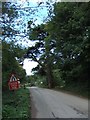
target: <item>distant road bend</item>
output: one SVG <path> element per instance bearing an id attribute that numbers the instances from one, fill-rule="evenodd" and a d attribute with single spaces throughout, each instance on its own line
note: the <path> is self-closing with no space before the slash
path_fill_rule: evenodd
<path id="1" fill-rule="evenodd" d="M 41 88 L 35 87 L 31 87 L 28 89 L 30 89 L 32 105 L 32 118 L 88 118 L 88 100 L 86 99 L 84 99 L 77 97 L 76 96 L 65 93 L 52 90 L 48 89 Z"/>

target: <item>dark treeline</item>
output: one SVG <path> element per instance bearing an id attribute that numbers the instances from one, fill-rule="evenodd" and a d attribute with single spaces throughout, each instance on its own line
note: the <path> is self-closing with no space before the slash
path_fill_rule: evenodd
<path id="1" fill-rule="evenodd" d="M 2 41 L 2 88 L 3 90 L 7 90 L 8 88 L 8 81 L 9 81 L 12 74 L 15 74 L 16 78 L 20 79 L 21 83 L 25 81 L 26 72 L 25 71 L 19 63 L 21 55 L 22 55 L 23 51 L 23 49 L 21 49 L 17 44 L 15 47 L 14 43 L 7 43 L 6 41 Z"/>
<path id="2" fill-rule="evenodd" d="M 17 8 L 12 3 L 8 2 L 2 2 L 2 17 L 0 21 L 1 22 L 2 32 L 1 41 L 2 39 L 2 88 L 5 93 L 5 90 L 9 90 L 8 83 L 9 79 L 10 81 L 11 74 L 15 74 L 16 77 L 20 79 L 20 83 L 21 82 L 25 81 L 26 73 L 25 71 L 19 63 L 21 63 L 21 60 L 25 50 L 24 49 L 21 45 L 15 43 L 19 40 L 17 40 L 15 34 L 19 32 L 14 28 L 13 23 L 16 18 L 18 18 L 18 13 L 16 9 L 13 8 Z"/>
<path id="3" fill-rule="evenodd" d="M 90 10 L 90 3 L 78 2 L 69 2 L 71 3 L 65 2 L 58 2 L 53 5 L 53 12 L 50 8 L 48 16 L 49 18 L 47 22 L 43 24 L 37 26 L 33 23 L 32 18 L 28 23 L 28 31 L 29 39 L 32 41 L 36 41 L 35 45 L 31 47 L 29 47 L 27 51 L 25 48 L 25 50 L 18 46 L 14 43 L 12 42 L 16 40 L 16 34 L 20 33 L 20 31 L 16 31 L 12 24 L 14 20 L 18 19 L 18 11 L 15 6 L 14 4 L 14 6 L 9 3 L 3 3 L 2 8 L 3 22 L 2 26 L 3 30 L 2 34 L 5 36 L 2 38 L 6 40 L 5 42 L 3 39 L 2 45 L 3 58 L 2 61 L 3 83 L 4 81 L 3 85 L 7 85 L 7 81 L 10 73 L 15 72 L 19 77 L 23 76 L 22 77 L 21 79 L 25 77 L 25 71 L 20 66 L 18 62 L 20 62 L 24 60 L 24 58 L 30 58 L 34 61 L 38 62 L 38 66 L 32 70 L 37 74 L 46 77 L 46 82 L 49 88 L 60 87 L 67 88 L 69 85 L 70 89 L 72 89 L 77 86 L 77 87 L 81 89 L 81 91 L 87 91 L 88 89 L 89 72 L 90 66 L 90 56 L 89 52 L 90 46 L 89 38 L 90 34 L 90 20 L 89 16 Z M 8 42 L 8 38 L 13 41 L 10 43 Z M 6 15 L 7 13 L 7 17 L 6 19 Z"/>
<path id="4" fill-rule="evenodd" d="M 29 33 L 30 39 L 34 40 L 32 41 L 38 40 L 35 46 L 29 48 L 25 57 L 31 58 L 35 61 L 39 63 L 39 64 L 36 69 L 32 69 L 34 70 L 38 70 L 38 74 L 39 73 L 46 76 L 48 84 L 49 87 L 62 86 L 64 87 L 73 85 L 73 87 L 77 86 L 81 88 L 86 91 L 88 90 L 89 71 L 90 67 L 90 53 L 89 55 L 90 47 L 89 37 L 90 35 L 90 20 L 89 16 L 90 8 L 90 3 L 60 3 L 60 2 L 54 4 L 54 8 L 53 13 L 51 10 L 50 19 L 46 24 L 39 25 L 34 28 L 30 28 L 30 22 L 27 24 L 29 24 L 30 34 Z"/>

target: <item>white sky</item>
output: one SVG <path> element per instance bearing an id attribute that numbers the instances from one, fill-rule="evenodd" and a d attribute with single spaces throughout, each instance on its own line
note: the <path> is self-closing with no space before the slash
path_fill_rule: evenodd
<path id="1" fill-rule="evenodd" d="M 23 3 L 24 2 L 30 2 L 34 3 L 39 2 L 44 2 L 49 0 L 0 0 L 4 2 L 6 1 L 7 2 L 18 2 L 16 1 L 21 2 Z M 52 2 L 58 2 L 59 1 L 60 2 L 62 0 L 52 0 Z"/>
<path id="2" fill-rule="evenodd" d="M 33 68 L 37 66 L 39 64 L 36 62 L 28 60 L 30 59 L 25 59 L 24 62 L 24 66 L 23 67 L 26 71 L 27 75 L 32 75 L 31 71 L 32 69 Z"/>
<path id="3" fill-rule="evenodd" d="M 32 75 L 31 70 L 32 72 L 32 68 L 34 68 L 39 64 L 37 62 L 31 61 L 29 60 L 31 59 L 26 59 L 25 58 L 23 67 L 26 71 L 27 76 Z M 43 22 L 43 17 L 45 16 L 46 18 L 47 14 L 47 10 L 45 9 L 44 8 L 42 12 L 35 13 L 39 15 L 38 17 L 36 16 L 33 17 L 33 21 L 36 17 L 37 19 L 37 21 L 35 21 L 35 24 L 39 24 Z M 27 39 L 29 38 L 23 38 L 22 39 L 23 42 L 23 39 L 26 41 L 24 43 L 22 42 L 22 45 L 25 44 L 23 45 L 28 47 L 29 46 L 30 47 L 34 45 L 36 43 L 29 40 Z M 37 3 L 43 1 L 41 0 L 33 0 L 29 1 L 31 0 L 27 0 L 28 1 L 31 3 L 32 6 L 37 6 Z M 20 0 L 21 2 L 19 3 L 23 2 L 22 3 L 26 1 L 26 0 L 21 0 Z M 23 17 L 25 17 L 24 15 Z M 25 4 L 24 3 L 24 5 L 25 5 Z M 20 20 L 21 20 L 21 19 L 20 18 Z"/>
<path id="4" fill-rule="evenodd" d="M 57 2 L 61 2 L 61 0 L 0 0 L 2 2 L 18 2 L 23 4 L 24 2 L 28 2 L 37 3 L 42 2 L 51 1 L 52 3 Z M 62 0 L 62 2 L 68 2 L 66 1 L 71 2 L 75 2 L 75 0 Z M 77 0 L 77 2 L 79 1 L 83 1 L 81 0 Z M 86 0 L 86 1 L 90 2 L 87 0 Z"/>

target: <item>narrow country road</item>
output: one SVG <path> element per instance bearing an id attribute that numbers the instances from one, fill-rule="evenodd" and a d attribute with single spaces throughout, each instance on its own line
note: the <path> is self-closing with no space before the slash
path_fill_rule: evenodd
<path id="1" fill-rule="evenodd" d="M 35 87 L 30 87 L 31 99 L 32 107 L 31 105 L 32 111 L 32 118 L 88 118 L 88 100 L 77 97 L 66 93 L 56 91 L 48 89 L 41 88 Z"/>

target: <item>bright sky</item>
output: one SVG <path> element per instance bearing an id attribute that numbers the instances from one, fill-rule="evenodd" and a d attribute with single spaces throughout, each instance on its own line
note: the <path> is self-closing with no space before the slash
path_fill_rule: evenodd
<path id="1" fill-rule="evenodd" d="M 47 13 L 47 9 L 45 8 L 41 10 L 40 11 L 38 7 L 39 12 L 36 12 L 35 15 L 31 14 L 30 13 L 30 17 L 29 15 L 27 16 L 28 15 L 23 15 L 22 18 L 20 16 L 19 20 L 18 18 L 16 22 L 20 23 L 22 26 L 25 21 L 26 25 L 26 31 L 27 29 L 27 21 L 31 20 L 29 19 L 32 18 L 34 19 L 32 20 L 36 22 L 33 23 L 37 24 L 35 25 L 43 23 L 43 18 L 47 16 L 48 14 Z M 25 59 L 24 62 L 23 68 L 26 70 L 27 76 L 32 75 L 31 70 L 32 72 L 32 68 L 34 68 L 39 64 L 36 62 L 28 60 L 30 59 Z M 22 39 L 21 44 L 23 45 L 24 43 L 24 46 L 30 47 L 34 45 L 36 43 L 29 40 L 28 41 L 28 37 L 22 37 L 24 38 L 20 38 Z M 36 3 L 43 1 L 41 0 L 33 0 L 31 1 L 29 0 L 30 4 L 30 7 L 35 6 L 39 5 Z M 21 5 L 22 3 L 22 7 L 26 7 L 27 6 L 27 2 L 24 2 L 27 0 L 20 0 L 18 1 Z M 20 27 L 19 25 L 18 28 Z M 35 20 L 36 19 L 38 20 Z M 23 41 L 25 42 L 22 42 Z"/>
<path id="2" fill-rule="evenodd" d="M 37 25 L 38 24 L 44 23 L 43 22 L 46 18 L 48 14 L 47 8 L 46 7 L 42 8 L 40 6 L 40 8 L 38 7 L 38 9 L 39 11 L 34 14 L 29 13 L 29 11 L 26 12 L 25 10 L 18 10 L 19 15 L 18 19 L 16 18 L 14 23 L 11 24 L 15 27 L 14 28 L 19 30 L 20 31 L 20 35 L 21 35 L 25 34 L 23 33 L 24 31 L 27 35 L 27 26 L 28 20 L 29 22 L 32 17 L 33 19 L 32 18 L 33 22 Z M 41 2 L 42 2 L 44 3 L 40 5 L 42 6 L 47 4 L 45 4 L 46 1 L 48 2 L 49 0 L 6 0 L 6 1 L 14 3 L 12 2 L 16 3 L 14 2 L 18 3 L 19 6 L 20 4 L 20 8 L 29 7 L 33 7 L 39 6 L 37 5 Z M 31 75 L 32 74 L 31 72 L 32 68 L 36 67 L 37 65 L 37 63 L 33 61 L 28 60 L 30 59 L 25 59 L 24 61 L 24 65 L 23 67 L 26 71 L 27 75 Z M 19 41 L 18 43 L 26 46 L 29 47 L 33 46 L 33 45 L 36 43 L 31 41 L 27 38 L 29 37 L 24 37 L 18 36 L 15 38 Z M 51 0 L 51 3 L 57 2 L 61 0 Z"/>
<path id="3" fill-rule="evenodd" d="M 23 68 L 27 70 L 26 71 L 27 75 L 32 75 L 31 71 L 32 69 L 32 68 L 36 67 L 38 63 L 33 61 L 28 60 L 30 59 L 26 59 L 24 60 L 24 64 Z"/>
<path id="4" fill-rule="evenodd" d="M 9 2 L 23 2 L 21 3 L 28 2 L 34 2 L 32 3 L 41 2 L 45 2 L 50 0 L 1 0 L 2 2 L 6 2 L 4 1 Z M 62 0 L 51 0 L 51 2 L 60 2 Z"/>

